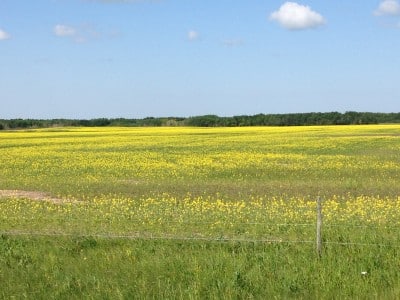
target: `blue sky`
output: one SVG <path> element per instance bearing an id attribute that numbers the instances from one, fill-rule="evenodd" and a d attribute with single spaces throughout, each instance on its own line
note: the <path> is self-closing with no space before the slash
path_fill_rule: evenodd
<path id="1" fill-rule="evenodd" d="M 225 116 L 264 113 L 347 111 L 398 112 L 400 104 L 400 3 L 396 0 L 315 1 L 203 0 L 1 0 L 0 8 L 0 118 L 78 118 L 115 117 L 138 118 L 149 116 L 188 116 L 210 114 Z"/>

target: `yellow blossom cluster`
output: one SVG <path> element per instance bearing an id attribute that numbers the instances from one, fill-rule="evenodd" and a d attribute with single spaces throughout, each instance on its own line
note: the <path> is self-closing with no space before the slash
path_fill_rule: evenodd
<path id="1" fill-rule="evenodd" d="M 5 198 L 0 201 L 0 229 L 5 232 L 14 231 L 40 233 L 84 234 L 93 235 L 99 234 L 133 236 L 138 234 L 148 236 L 181 236 L 202 238 L 209 237 L 268 239 L 277 237 L 282 238 L 302 239 L 313 238 L 316 219 L 316 199 L 286 196 L 266 198 L 260 197 L 237 201 L 210 196 L 206 197 L 187 195 L 181 199 L 165 193 L 156 198 L 146 197 L 137 199 L 123 198 L 113 195 L 104 195 L 84 202 L 72 201 L 67 202 L 33 201 L 29 199 Z M 353 226 L 368 227 L 379 229 L 389 227 L 400 227 L 400 198 L 362 196 L 334 197 L 323 200 L 324 226 L 328 228 L 338 226 L 349 227 Z"/>

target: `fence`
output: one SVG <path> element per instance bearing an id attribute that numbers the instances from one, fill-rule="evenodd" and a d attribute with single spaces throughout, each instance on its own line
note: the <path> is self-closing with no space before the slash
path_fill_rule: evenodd
<path id="1" fill-rule="evenodd" d="M 323 254 L 323 245 L 364 246 L 393 247 L 400 248 L 400 244 L 394 244 L 392 239 L 381 238 L 381 242 L 371 242 L 370 238 L 368 242 L 352 241 L 345 237 L 338 240 L 333 240 L 325 239 L 325 235 L 323 229 L 329 232 L 329 228 L 341 228 L 340 232 L 345 232 L 344 228 L 356 229 L 368 231 L 379 240 L 378 233 L 382 233 L 382 229 L 389 230 L 389 234 L 400 231 L 398 226 L 390 226 L 378 227 L 374 225 L 346 224 L 335 224 L 329 223 L 325 224 L 323 218 L 323 202 L 321 197 L 317 197 L 316 204 L 315 223 L 273 223 L 259 222 L 231 223 L 236 228 L 257 226 L 259 231 L 272 228 L 279 228 L 276 230 L 270 230 L 274 235 L 265 236 L 256 234 L 252 236 L 244 234 L 222 234 L 218 236 L 205 236 L 200 233 L 194 234 L 188 234 L 192 225 L 197 227 L 214 225 L 216 222 L 180 222 L 172 220 L 162 221 L 162 228 L 174 225 L 179 224 L 178 232 L 140 230 L 132 232 L 120 232 L 113 230 L 91 231 L 82 232 L 83 225 L 75 230 L 64 230 L 36 228 L 26 229 L 21 228 L 17 229 L 0 228 L 0 235 L 11 236 L 36 236 L 59 237 L 87 237 L 103 239 L 156 240 L 193 241 L 216 242 L 243 242 L 266 243 L 273 244 L 277 243 L 290 244 L 315 244 L 316 252 L 320 258 Z M 27 223 L 34 223 L 36 217 L 22 219 Z M 63 224 L 64 228 L 68 228 L 70 224 L 64 220 L 60 220 Z M 40 219 L 45 223 L 50 223 L 54 221 L 53 219 Z M 179 228 L 189 228 L 186 233 L 179 232 Z M 19 216 L 15 216 L 15 225 L 21 221 Z M 303 235 L 302 238 L 295 238 L 299 235 Z M 283 233 L 283 236 L 279 237 L 279 233 Z M 7 217 L 10 220 L 14 217 Z M 142 228 L 146 228 L 146 223 Z M 290 236 L 285 235 L 289 232 Z M 287 228 L 295 228 L 294 230 Z"/>

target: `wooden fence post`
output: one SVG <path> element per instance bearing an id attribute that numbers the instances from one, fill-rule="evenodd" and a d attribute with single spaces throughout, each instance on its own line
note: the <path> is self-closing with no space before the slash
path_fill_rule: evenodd
<path id="1" fill-rule="evenodd" d="M 317 215 L 316 234 L 316 249 L 318 257 L 320 258 L 322 254 L 322 201 L 320 196 L 318 196 L 317 199 Z"/>

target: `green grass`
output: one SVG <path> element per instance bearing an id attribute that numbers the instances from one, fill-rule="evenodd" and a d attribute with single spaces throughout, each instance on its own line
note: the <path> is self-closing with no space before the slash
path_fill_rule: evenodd
<path id="1" fill-rule="evenodd" d="M 26 237 L 16 238 L 2 236 L 0 246 L 0 280 L 1 284 L 0 297 L 4 299 L 16 298 L 67 299 L 233 299 L 285 299 L 289 298 L 304 299 L 354 299 L 358 298 L 385 299 L 397 299 L 400 295 L 399 284 L 399 248 L 382 247 L 326 246 L 322 259 L 316 259 L 312 245 L 275 244 L 228 242 L 227 243 L 207 242 L 128 240 L 109 240 L 89 238 L 56 238 Z"/>

